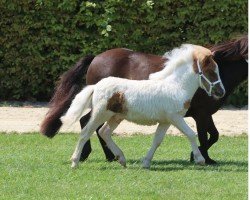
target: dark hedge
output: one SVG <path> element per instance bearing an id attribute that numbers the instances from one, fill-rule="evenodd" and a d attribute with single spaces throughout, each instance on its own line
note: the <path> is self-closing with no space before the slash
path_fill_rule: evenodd
<path id="1" fill-rule="evenodd" d="M 108 0 L 104 1 L 42 0 L 24 0 L 14 1 L 0 0 L 0 7 L 0 100 L 49 100 L 59 75 L 69 68 L 81 57 L 87 54 L 97 54 L 108 49 L 118 47 L 124 47 L 140 51 L 157 54 L 161 54 L 183 43 L 193 43 L 203 45 L 219 43 L 233 37 L 247 32 L 247 0 L 222 0 L 218 1 L 212 0 L 183 0 L 179 1 L 167 0 L 148 1 L 144 0 Z M 230 101 L 235 104 L 247 104 L 247 81 L 234 94 Z"/>

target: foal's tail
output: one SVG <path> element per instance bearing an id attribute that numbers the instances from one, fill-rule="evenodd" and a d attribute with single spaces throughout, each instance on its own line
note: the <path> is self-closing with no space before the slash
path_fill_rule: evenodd
<path id="1" fill-rule="evenodd" d="M 81 90 L 82 86 L 82 82 L 83 76 L 86 72 L 88 67 L 94 58 L 95 56 L 90 55 L 82 59 L 80 59 L 74 67 L 70 69 L 62 75 L 59 83 L 56 88 L 55 92 L 50 102 L 50 107 L 48 112 L 46 116 L 41 125 L 40 130 L 42 134 L 46 136 L 51 138 L 54 137 L 59 130 L 62 124 L 60 118 L 68 109 L 69 108 L 72 101 L 76 94 Z"/>
<path id="2" fill-rule="evenodd" d="M 66 124 L 71 125 L 78 120 L 82 115 L 86 115 L 91 110 L 92 106 L 92 97 L 94 90 L 95 85 L 88 85 L 90 86 L 86 86 L 81 92 L 76 95 L 66 114 L 62 117 L 61 116 L 61 121 Z"/>

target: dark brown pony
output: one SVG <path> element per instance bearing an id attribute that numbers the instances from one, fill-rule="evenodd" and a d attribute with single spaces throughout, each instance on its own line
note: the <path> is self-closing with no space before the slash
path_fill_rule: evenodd
<path id="1" fill-rule="evenodd" d="M 87 84 L 95 84 L 102 79 L 106 77 L 111 76 L 137 80 L 148 79 L 149 75 L 162 69 L 167 61 L 165 57 L 137 52 L 132 51 L 128 49 L 119 48 L 106 51 L 96 56 L 88 56 L 81 60 L 72 68 L 63 74 L 50 103 L 50 108 L 41 126 L 41 133 L 52 138 L 59 130 L 62 124 L 60 118 L 68 109 L 72 100 L 82 87 L 81 82 L 87 68 L 86 81 Z M 248 65 L 246 61 L 248 54 L 248 37 L 246 36 L 236 40 L 232 40 L 219 45 L 215 45 L 210 48 L 214 53 L 215 60 L 218 64 L 222 81 L 226 90 L 226 94 L 221 100 L 215 100 L 207 95 L 203 90 L 198 89 L 192 100 L 191 105 L 186 115 L 193 117 L 196 122 L 201 151 L 205 159 L 207 164 L 217 163 L 209 157 L 208 150 L 214 143 L 218 141 L 219 134 L 213 122 L 212 116 L 222 105 L 225 101 L 227 97 L 233 90 L 237 86 L 248 77 Z M 100 137 L 97 133 L 107 159 L 110 161 L 114 160 L 114 156 L 106 146 L 105 142 Z M 89 155 L 91 151 L 91 145 L 89 140 L 82 150 L 81 160 L 85 160 Z M 89 119 L 90 113 L 81 118 L 80 123 L 83 128 Z M 208 132 L 210 136 L 208 139 Z M 192 153 L 191 158 L 192 161 Z"/>

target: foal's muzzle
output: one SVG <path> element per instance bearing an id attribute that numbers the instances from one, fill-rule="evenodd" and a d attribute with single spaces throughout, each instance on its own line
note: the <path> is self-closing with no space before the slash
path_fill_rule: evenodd
<path id="1" fill-rule="evenodd" d="M 213 90 L 212 91 L 212 96 L 216 98 L 217 99 L 224 97 L 225 93 L 225 92 L 224 88 L 219 87 Z"/>

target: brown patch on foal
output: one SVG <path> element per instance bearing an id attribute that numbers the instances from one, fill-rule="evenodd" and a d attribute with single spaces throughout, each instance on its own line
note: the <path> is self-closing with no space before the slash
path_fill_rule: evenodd
<path id="1" fill-rule="evenodd" d="M 184 102 L 184 107 L 185 109 L 189 109 L 191 104 L 191 100 L 186 100 L 188 101 Z"/>
<path id="2" fill-rule="evenodd" d="M 125 106 L 125 98 L 124 93 L 120 92 L 115 92 L 109 100 L 108 99 L 107 106 L 107 110 L 109 110 L 116 113 L 123 113 L 127 111 L 126 107 Z"/>
<path id="3" fill-rule="evenodd" d="M 213 70 L 215 69 L 216 65 L 215 61 L 213 59 L 213 55 L 207 55 L 209 56 L 205 56 L 202 60 L 199 59 L 201 70 L 204 72 L 208 71 Z M 195 73 L 198 73 L 198 70 L 197 59 L 194 55 L 193 62 L 193 69 Z"/>
<path id="4" fill-rule="evenodd" d="M 213 61 L 213 57 L 214 56 L 211 55 L 207 56 L 203 59 L 201 65 L 202 63 L 203 69 L 204 71 L 209 70 L 215 70 L 216 64 L 214 60 Z"/>
<path id="5" fill-rule="evenodd" d="M 196 45 L 194 45 L 194 50 L 195 48 L 193 55 L 193 69 L 195 73 L 198 73 L 197 59 L 200 63 L 200 66 L 202 70 L 203 71 L 213 69 L 214 71 L 215 65 L 215 61 L 213 60 L 213 56 L 211 51 L 208 49 L 204 47 Z"/>

